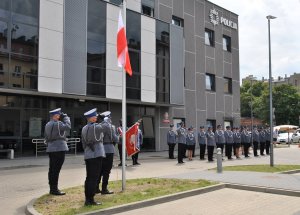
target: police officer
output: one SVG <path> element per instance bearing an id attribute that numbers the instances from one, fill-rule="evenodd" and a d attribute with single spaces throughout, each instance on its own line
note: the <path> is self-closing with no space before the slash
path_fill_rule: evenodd
<path id="1" fill-rule="evenodd" d="M 234 130 L 233 135 L 234 141 L 234 145 L 235 155 L 237 159 L 240 159 L 240 155 L 238 154 L 240 154 L 241 140 L 241 134 L 238 127 L 237 126 Z"/>
<path id="2" fill-rule="evenodd" d="M 258 131 L 256 126 L 255 125 L 252 133 L 253 141 L 253 152 L 255 157 L 256 157 L 260 156 L 257 154 L 258 147 L 260 140 L 260 135 Z"/>
<path id="3" fill-rule="evenodd" d="M 264 153 L 265 148 L 266 134 L 263 127 L 262 126 L 259 134 L 261 135 L 259 135 L 260 139 L 260 155 L 262 156 L 266 155 Z"/>
<path id="4" fill-rule="evenodd" d="M 174 125 L 172 124 L 170 124 L 170 128 L 167 134 L 167 142 L 169 149 L 169 159 L 175 159 L 174 154 L 174 149 L 176 145 L 176 134 L 174 130 L 173 129 Z"/>
<path id="5" fill-rule="evenodd" d="M 116 133 L 116 130 L 114 125 L 112 125 L 111 118 L 111 111 L 107 111 L 100 114 L 100 115 L 103 119 L 104 120 L 100 123 L 103 128 L 105 128 L 105 130 L 103 133 L 103 142 L 105 153 L 105 157 L 102 162 L 102 167 L 100 171 L 100 176 L 98 180 L 98 187 L 96 191 L 96 193 L 100 193 L 101 192 L 102 195 L 109 194 L 113 194 L 114 192 L 109 191 L 107 187 L 108 185 L 109 177 L 113 164 L 113 159 L 114 155 L 115 145 L 119 141 L 118 137 Z M 101 181 L 101 177 L 102 179 L 102 190 L 100 191 L 99 186 Z"/>
<path id="6" fill-rule="evenodd" d="M 212 128 L 213 127 L 209 126 L 207 131 L 206 133 L 207 143 L 208 159 L 209 162 L 213 162 L 214 161 L 213 158 L 213 154 L 214 148 L 216 145 L 215 139 L 215 135 L 213 131 L 212 132 Z"/>
<path id="7" fill-rule="evenodd" d="M 225 148 L 226 152 L 226 156 L 227 156 L 229 160 L 232 160 L 232 155 L 233 139 L 233 131 L 232 133 L 231 128 L 230 126 L 226 126 L 226 131 L 224 133 L 226 145 L 225 143 L 226 150 Z"/>
<path id="8" fill-rule="evenodd" d="M 195 147 L 196 142 L 196 138 L 194 132 L 194 130 L 192 126 L 190 126 L 188 130 L 187 136 L 186 139 L 186 146 L 188 153 L 188 158 L 191 162 L 192 160 L 193 154 L 193 150 Z"/>
<path id="9" fill-rule="evenodd" d="M 84 115 L 87 119 L 88 123 L 83 127 L 81 137 L 82 135 L 82 143 L 84 151 L 84 157 L 86 165 L 86 169 L 85 192 L 85 206 L 92 205 L 99 205 L 102 203 L 94 202 L 94 196 L 96 191 L 97 183 L 98 179 L 99 179 L 102 166 L 102 161 L 105 156 L 105 153 L 103 143 L 103 134 L 107 129 L 100 124 L 96 123 L 98 114 L 97 113 L 97 107 L 91 110 L 84 113 Z"/>
<path id="10" fill-rule="evenodd" d="M 177 138 L 178 142 L 178 164 L 180 164 L 184 163 L 183 159 L 185 156 L 186 140 L 186 131 L 184 127 L 184 123 L 183 120 L 180 124 L 180 126 L 177 130 L 178 140 Z"/>
<path id="11" fill-rule="evenodd" d="M 265 132 L 266 136 L 265 141 L 266 139 L 265 143 L 266 143 L 265 147 L 266 151 L 266 154 L 269 155 L 270 147 L 271 141 L 270 143 L 271 133 L 270 126 L 267 126 Z"/>
<path id="12" fill-rule="evenodd" d="M 45 142 L 47 145 L 46 153 L 47 152 L 49 156 L 49 165 L 48 180 L 50 188 L 50 194 L 55 195 L 64 195 L 66 194 L 58 189 L 58 180 L 60 171 L 65 159 L 65 153 L 68 149 L 66 138 L 67 131 L 71 129 L 71 125 L 70 118 L 65 114 L 61 112 L 61 108 L 57 108 L 57 109 L 49 111 L 50 115 L 50 121 L 46 124 L 45 129 Z M 59 120 L 62 119 L 62 121 Z"/>
<path id="13" fill-rule="evenodd" d="M 225 139 L 224 132 L 222 129 L 222 127 L 223 126 L 219 125 L 218 124 L 217 129 L 215 133 L 216 142 L 217 148 L 221 148 L 222 155 L 223 157 L 223 151 L 225 143 Z"/>
<path id="14" fill-rule="evenodd" d="M 123 134 L 122 127 L 122 121 L 120 118 L 119 123 L 119 127 L 118 127 L 116 132 L 118 137 L 119 137 L 118 147 L 120 162 L 118 165 L 118 166 L 122 166 L 122 132 Z M 125 166 L 127 166 L 126 163 Z M 125 153 L 126 155 L 126 152 Z"/>
<path id="15" fill-rule="evenodd" d="M 249 157 L 248 153 L 251 142 L 251 135 L 246 127 L 244 127 L 242 133 L 241 132 L 241 137 L 244 148 L 244 154 L 245 158 L 249 158 Z"/>
<path id="16" fill-rule="evenodd" d="M 200 160 L 204 160 L 206 147 L 206 135 L 204 130 L 204 126 L 200 126 L 200 131 L 198 133 L 198 142 L 200 149 Z"/>

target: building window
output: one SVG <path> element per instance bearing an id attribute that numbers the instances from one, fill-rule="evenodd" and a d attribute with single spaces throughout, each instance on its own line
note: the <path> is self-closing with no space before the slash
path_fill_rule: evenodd
<path id="1" fill-rule="evenodd" d="M 226 51 L 231 52 L 231 38 L 229 36 L 223 35 L 223 50 Z"/>
<path id="2" fill-rule="evenodd" d="M 205 28 L 205 44 L 210 46 L 214 47 L 214 31 L 209 29 Z"/>
<path id="3" fill-rule="evenodd" d="M 210 74 L 206 74 L 206 90 L 213 91 L 215 91 L 215 75 Z"/>
<path id="4" fill-rule="evenodd" d="M 152 17 L 154 17 L 154 15 L 155 1 L 153 0 L 142 0 L 141 4 L 142 6 L 142 14 Z"/>
<path id="5" fill-rule="evenodd" d="M 230 78 L 224 78 L 224 92 L 230 94 L 232 94 L 232 79 Z"/>
<path id="6" fill-rule="evenodd" d="M 140 67 L 141 59 L 141 15 L 138 13 L 134 12 L 130 10 L 127 10 L 127 14 L 126 18 L 127 22 L 126 28 L 127 36 L 129 53 L 132 70 L 132 76 L 126 75 L 126 95 L 128 99 L 139 100 L 141 99 L 141 65 Z"/>
<path id="7" fill-rule="evenodd" d="M 89 0 L 88 3 L 87 38 L 87 95 L 91 95 L 96 96 L 105 97 L 106 93 L 106 3 L 96 0 Z"/>
<path id="8" fill-rule="evenodd" d="M 30 89 L 31 90 L 37 90 L 38 62 L 38 44 L 39 36 L 38 32 L 39 26 L 38 27 L 39 13 L 39 0 L 6 0 L 0 2 L 0 64 L 2 64 L 2 71 L 3 77 L 1 77 L 2 87 Z"/>
<path id="9" fill-rule="evenodd" d="M 169 54 L 170 49 L 169 28 L 169 24 L 166 23 L 158 20 L 156 20 L 156 98 L 157 102 L 164 103 L 169 103 L 170 99 L 170 52 Z"/>
<path id="10" fill-rule="evenodd" d="M 206 124 L 207 128 L 210 127 L 212 127 L 213 130 L 216 130 L 216 120 L 207 119 Z"/>
<path id="11" fill-rule="evenodd" d="M 178 17 L 174 16 L 172 16 L 172 24 L 175 25 L 182 27 L 184 27 L 184 20 Z"/>
<path id="12" fill-rule="evenodd" d="M 110 3 L 117 5 L 121 5 L 123 1 L 124 0 L 109 0 Z"/>

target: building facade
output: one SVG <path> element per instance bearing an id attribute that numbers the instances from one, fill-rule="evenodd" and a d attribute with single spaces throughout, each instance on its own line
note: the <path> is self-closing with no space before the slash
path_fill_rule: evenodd
<path id="1" fill-rule="evenodd" d="M 44 127 L 49 118 L 48 111 L 60 106 L 71 118 L 72 126 L 69 136 L 80 136 L 81 129 L 85 123 L 84 112 L 97 106 L 99 112 L 108 110 L 112 112 L 113 123 L 117 125 L 121 115 L 122 83 L 122 70 L 117 66 L 116 49 L 116 36 L 121 0 L 1 0 L 0 8 L 0 148 L 15 148 L 16 155 L 22 156 L 34 153 L 34 145 L 30 142 L 34 138 L 43 137 Z M 197 129 L 201 125 L 240 125 L 240 107 L 238 15 L 205 0 L 127 0 L 126 31 L 133 75 L 126 78 L 127 110 L 128 127 L 139 119 L 144 120 L 141 127 L 144 134 L 144 144 L 142 150 L 160 151 L 167 149 L 166 136 L 170 123 L 178 123 L 183 120 L 187 127 L 192 126 Z"/>

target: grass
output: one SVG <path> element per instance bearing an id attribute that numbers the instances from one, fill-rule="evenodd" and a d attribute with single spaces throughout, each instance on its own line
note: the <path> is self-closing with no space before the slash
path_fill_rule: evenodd
<path id="1" fill-rule="evenodd" d="M 102 209 L 120 205 L 144 200 L 166 195 L 194 189 L 209 186 L 217 183 L 204 180 L 189 180 L 169 179 L 148 178 L 144 179 L 134 179 L 126 181 L 126 191 L 121 193 L 121 181 L 114 181 L 109 183 L 110 190 L 114 190 L 116 194 L 102 196 L 98 194 L 95 196 L 95 200 L 104 203 L 99 206 L 84 206 L 84 189 L 82 185 L 63 190 L 67 193 L 65 196 L 54 196 L 47 194 L 40 197 L 34 204 L 34 208 L 40 213 L 44 215 L 51 214 L 68 215 L 82 213 Z"/>
<path id="2" fill-rule="evenodd" d="M 263 172 L 267 172 L 271 173 L 287 171 L 291 170 L 295 170 L 300 169 L 300 165 L 276 165 L 273 167 L 272 167 L 269 165 L 241 165 L 239 166 L 224 166 L 223 169 L 225 171 L 244 171 Z M 216 169 L 215 167 L 214 169 Z"/>

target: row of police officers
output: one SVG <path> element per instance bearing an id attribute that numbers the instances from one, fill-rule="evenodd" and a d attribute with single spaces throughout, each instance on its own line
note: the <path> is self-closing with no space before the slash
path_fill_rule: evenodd
<path id="1" fill-rule="evenodd" d="M 233 160 L 232 155 L 235 155 L 237 159 L 240 159 L 240 152 L 242 148 L 242 154 L 244 154 L 245 158 L 249 158 L 249 148 L 252 147 L 253 151 L 255 157 L 259 156 L 257 151 L 259 146 L 261 156 L 265 155 L 264 150 L 268 156 L 269 155 L 271 132 L 268 126 L 266 128 L 254 126 L 253 132 L 250 132 L 250 129 L 246 127 L 242 127 L 240 128 L 236 127 L 226 126 L 226 130 L 223 130 L 221 125 L 217 125 L 217 130 L 213 133 L 212 127 L 208 126 L 207 130 L 205 132 L 204 126 L 200 126 L 197 136 L 195 133 L 193 127 L 191 127 L 188 129 L 185 128 L 184 122 L 180 122 L 178 130 L 174 130 L 174 125 L 170 123 L 170 128 L 167 134 L 167 143 L 169 147 L 169 158 L 174 160 L 174 149 L 177 143 L 178 145 L 178 163 L 180 164 L 184 163 L 183 158 L 186 157 L 186 149 L 188 152 L 188 157 L 191 161 L 192 151 L 195 147 L 197 138 L 200 150 L 200 159 L 203 160 L 205 159 L 205 153 L 207 148 L 208 161 L 213 161 L 213 153 L 215 147 L 220 148 L 223 156 L 223 151 L 225 151 L 225 155 L 229 160 Z M 253 146 L 252 143 L 252 137 L 253 139 Z"/>

